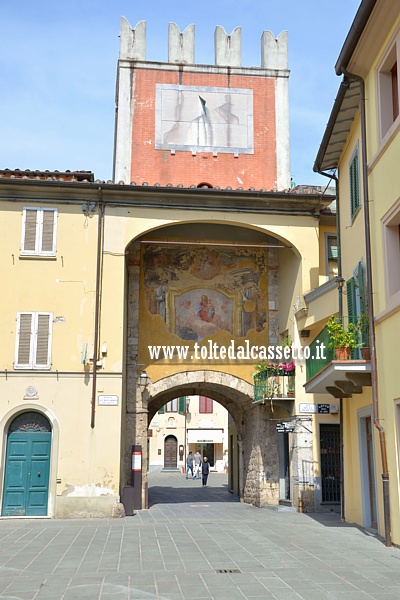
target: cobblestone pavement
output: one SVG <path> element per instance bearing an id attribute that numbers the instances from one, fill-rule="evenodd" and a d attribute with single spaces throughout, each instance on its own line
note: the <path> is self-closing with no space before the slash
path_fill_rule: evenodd
<path id="1" fill-rule="evenodd" d="M 337 514 L 317 515 L 298 514 L 291 509 L 258 508 L 238 502 L 227 490 L 227 475 L 211 473 L 208 487 L 202 488 L 200 480 L 186 480 L 183 474 L 150 474 L 150 509 L 122 519 L 62 520 L 38 519 L 0 519 L 0 599 L 24 599 L 69 600 L 73 599 L 196 600 L 204 599 L 225 600 L 247 599 L 308 600 L 318 599 L 389 600 L 400 598 L 400 549 L 386 548 L 379 539 L 367 531 L 341 523 Z"/>

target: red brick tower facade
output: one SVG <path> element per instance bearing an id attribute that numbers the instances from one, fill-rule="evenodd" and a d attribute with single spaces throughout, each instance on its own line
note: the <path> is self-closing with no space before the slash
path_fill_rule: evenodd
<path id="1" fill-rule="evenodd" d="M 145 61 L 145 22 L 140 22 L 134 31 L 124 18 L 121 27 L 121 46 L 118 66 L 116 135 L 115 146 L 114 180 L 130 183 L 154 185 L 227 187 L 249 189 L 283 190 L 290 187 L 289 152 L 287 38 L 286 31 L 276 40 L 270 32 L 264 31 L 261 42 L 261 67 L 245 68 L 241 66 L 241 30 L 237 27 L 229 37 L 222 28 L 218 26 L 215 33 L 215 66 L 199 65 L 194 64 L 194 25 L 190 26 L 181 34 L 174 23 L 169 26 L 169 63 L 158 63 Z"/>

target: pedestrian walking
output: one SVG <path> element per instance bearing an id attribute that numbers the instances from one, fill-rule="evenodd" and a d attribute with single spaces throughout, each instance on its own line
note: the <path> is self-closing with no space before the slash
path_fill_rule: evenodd
<path id="1" fill-rule="evenodd" d="M 209 464 L 208 459 L 205 455 L 203 458 L 202 469 L 202 485 L 205 486 L 207 485 L 207 481 L 210 470 L 210 462 Z"/>
<path id="2" fill-rule="evenodd" d="M 188 479 L 189 471 L 191 471 L 192 479 L 194 474 L 193 469 L 193 462 L 194 460 L 192 451 L 189 451 L 189 453 L 187 457 L 186 466 L 186 479 Z"/>
<path id="3" fill-rule="evenodd" d="M 198 450 L 194 455 L 194 468 L 193 479 L 201 477 L 200 476 L 199 470 L 202 462 L 201 460 L 201 456 Z"/>

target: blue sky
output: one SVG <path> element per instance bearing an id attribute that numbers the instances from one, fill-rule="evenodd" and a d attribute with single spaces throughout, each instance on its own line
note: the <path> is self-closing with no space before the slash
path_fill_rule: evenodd
<path id="1" fill-rule="evenodd" d="M 124 0 L 70 0 L 66 2 L 21 0 L 2 4 L 0 24 L 0 168 L 54 170 L 79 169 L 92 170 L 97 178 L 107 180 L 111 178 L 113 153 L 116 66 L 118 57 L 120 17 L 125 16 L 133 27 L 141 20 L 147 20 L 147 60 L 167 61 L 168 22 L 175 22 L 182 32 L 190 23 L 195 23 L 195 60 L 199 63 L 214 64 L 214 31 L 216 25 L 222 25 L 229 35 L 237 25 L 242 27 L 242 66 L 260 66 L 261 37 L 263 30 L 271 30 L 277 37 L 282 30 L 289 31 L 291 174 L 296 183 L 326 185 L 329 180 L 313 173 L 312 167 L 340 82 L 334 71 L 334 65 L 361 0 L 251 0 L 204 0 L 197 2 L 186 0 L 131 2 Z"/>

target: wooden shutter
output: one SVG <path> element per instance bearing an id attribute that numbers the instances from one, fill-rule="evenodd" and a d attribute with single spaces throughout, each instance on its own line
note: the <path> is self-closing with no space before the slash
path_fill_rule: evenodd
<path id="1" fill-rule="evenodd" d="M 50 345 L 51 329 L 52 315 L 48 313 L 38 313 L 36 321 L 36 338 L 35 359 L 34 368 L 50 368 Z"/>
<path id="2" fill-rule="evenodd" d="M 32 367 L 32 350 L 31 352 L 32 345 L 33 313 L 18 313 L 17 330 L 17 343 L 16 362 L 15 366 L 23 368 L 28 368 Z"/>
<path id="3" fill-rule="evenodd" d="M 184 396 L 178 398 L 178 411 L 180 414 L 184 414 L 186 411 L 186 397 Z"/>
<path id="4" fill-rule="evenodd" d="M 353 219 L 360 205 L 359 178 L 358 151 L 356 151 L 350 165 L 350 189 L 351 211 L 351 218 Z"/>
<path id="5" fill-rule="evenodd" d="M 158 410 L 158 414 L 164 414 L 165 410 L 165 405 L 163 406 Z"/>
<path id="6" fill-rule="evenodd" d="M 209 414 L 213 412 L 213 403 L 212 399 L 203 396 L 199 396 L 199 413 L 204 413 Z"/>
<path id="7" fill-rule="evenodd" d="M 352 323 L 356 324 L 357 322 L 356 292 L 356 288 L 354 276 L 346 282 L 347 297 L 348 315 L 348 323 Z M 351 350 L 350 357 L 352 359 L 357 359 L 359 355 L 359 351 L 358 348 L 354 348 Z"/>
<path id="8" fill-rule="evenodd" d="M 368 310 L 367 299 L 366 295 L 367 293 L 364 277 L 364 268 L 362 262 L 360 261 L 357 268 L 357 276 L 359 296 L 360 308 L 360 312 L 366 315 Z M 364 321 L 361 333 L 361 337 L 363 346 L 369 346 L 369 339 L 368 322 Z"/>
<path id="9" fill-rule="evenodd" d="M 357 321 L 356 299 L 355 288 L 355 280 L 352 276 L 346 283 L 347 298 L 348 316 L 348 323 L 356 323 Z"/>
<path id="10" fill-rule="evenodd" d="M 32 209 L 24 209 L 23 218 L 23 231 L 22 252 L 36 253 L 37 251 L 38 214 L 38 210 Z"/>
<path id="11" fill-rule="evenodd" d="M 55 237 L 55 225 L 56 221 L 57 211 L 44 209 L 42 215 L 42 227 L 41 244 L 40 253 L 49 253 L 51 254 L 55 252 L 55 243 L 54 245 Z"/>

